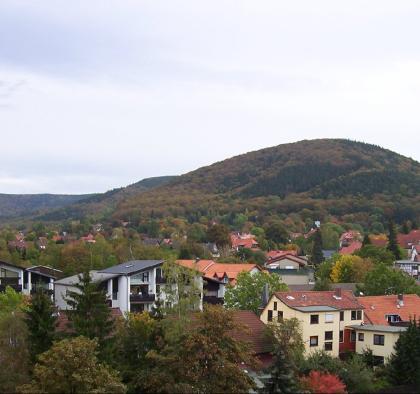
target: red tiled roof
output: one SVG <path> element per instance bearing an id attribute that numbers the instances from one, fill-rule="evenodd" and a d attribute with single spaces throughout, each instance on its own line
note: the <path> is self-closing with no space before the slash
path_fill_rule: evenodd
<path id="1" fill-rule="evenodd" d="M 397 295 L 373 296 L 368 296 L 358 297 L 358 302 L 365 307 L 364 315 L 365 319 L 365 323 L 380 325 L 388 325 L 388 321 L 385 317 L 386 314 L 398 314 L 403 321 L 409 321 L 410 317 L 412 318 L 415 316 L 420 317 L 420 297 L 416 295 L 413 294 L 409 295 L 404 295 L 403 298 L 404 306 L 397 308 Z"/>
<path id="2" fill-rule="evenodd" d="M 388 243 L 388 239 L 386 238 L 384 238 L 370 237 L 370 241 L 372 245 L 379 247 L 386 247 Z"/>
<path id="3" fill-rule="evenodd" d="M 279 262 L 286 259 L 289 260 L 293 261 L 297 263 L 302 266 L 306 266 L 308 262 L 305 258 L 299 256 L 291 255 L 287 254 L 289 255 L 283 255 L 275 259 L 270 260 L 266 263 L 269 264 Z"/>
<path id="4" fill-rule="evenodd" d="M 232 248 L 236 249 L 237 248 L 241 247 L 246 248 L 253 248 L 258 247 L 258 243 L 255 239 L 255 236 L 251 234 L 238 234 L 234 233 L 236 234 L 231 234 L 231 240 Z"/>
<path id="5" fill-rule="evenodd" d="M 350 231 L 343 233 L 340 237 L 340 241 L 345 241 L 345 240 L 349 241 L 356 239 L 360 239 L 361 237 L 361 235 L 359 231 Z"/>
<path id="6" fill-rule="evenodd" d="M 398 233 L 397 238 L 399 245 L 406 249 L 408 249 L 413 245 L 420 244 L 420 230 L 413 230 L 408 234 L 399 234 Z"/>
<path id="7" fill-rule="evenodd" d="M 273 350 L 268 338 L 265 334 L 267 328 L 265 325 L 255 313 L 251 311 L 237 310 L 233 312 L 233 318 L 236 323 L 244 326 L 244 329 L 232 333 L 232 335 L 235 339 L 248 342 L 255 355 L 271 352 Z"/>
<path id="8" fill-rule="evenodd" d="M 341 248 L 339 252 L 339 254 L 344 255 L 352 254 L 358 250 L 362 248 L 362 242 L 358 241 L 354 241 L 349 245 Z"/>
<path id="9" fill-rule="evenodd" d="M 341 299 L 334 297 L 336 291 L 300 291 L 278 292 L 274 293 L 276 297 L 291 308 L 311 306 L 327 306 L 338 309 L 362 309 L 363 307 L 358 301 L 351 290 L 341 290 Z"/>
<path id="10" fill-rule="evenodd" d="M 268 252 L 267 251 L 266 255 L 269 261 L 273 259 L 276 259 L 285 255 L 290 255 L 297 256 L 297 251 L 295 250 L 273 250 Z"/>

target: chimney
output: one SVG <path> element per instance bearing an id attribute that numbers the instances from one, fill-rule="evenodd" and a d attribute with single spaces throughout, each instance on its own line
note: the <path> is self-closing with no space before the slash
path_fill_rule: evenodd
<path id="1" fill-rule="evenodd" d="M 403 294 L 398 294 L 397 299 L 397 305 L 401 306 L 400 307 L 404 306 L 404 303 Z"/>
<path id="2" fill-rule="evenodd" d="M 342 296 L 342 289 L 338 287 L 339 288 L 335 288 L 334 292 L 334 296 L 337 298 L 341 298 Z"/>

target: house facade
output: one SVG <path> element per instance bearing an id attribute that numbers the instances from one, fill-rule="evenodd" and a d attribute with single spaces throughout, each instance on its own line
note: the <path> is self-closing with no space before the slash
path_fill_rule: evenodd
<path id="1" fill-rule="evenodd" d="M 355 347 L 351 337 L 350 331 L 346 326 L 363 323 L 363 308 L 351 291 L 344 291 L 337 289 L 333 291 L 301 291 L 275 292 L 265 307 L 260 317 L 264 324 L 275 324 L 283 319 L 297 318 L 301 323 L 302 335 L 306 354 L 319 350 L 323 350 L 335 357 Z"/>

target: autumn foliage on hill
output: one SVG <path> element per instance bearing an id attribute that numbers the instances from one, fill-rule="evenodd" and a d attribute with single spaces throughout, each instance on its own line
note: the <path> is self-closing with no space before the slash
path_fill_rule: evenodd
<path id="1" fill-rule="evenodd" d="M 327 373 L 323 373 L 319 371 L 311 371 L 308 376 L 303 377 L 300 379 L 303 387 L 307 389 L 312 393 L 333 394 L 342 394 L 346 393 L 346 388 L 343 382 L 335 375 Z"/>

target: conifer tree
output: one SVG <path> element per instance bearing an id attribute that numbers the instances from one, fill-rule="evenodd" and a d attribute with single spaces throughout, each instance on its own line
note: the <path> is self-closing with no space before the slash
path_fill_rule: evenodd
<path id="1" fill-rule="evenodd" d="M 389 228 L 388 244 L 387 249 L 390 251 L 394 254 L 396 260 L 400 260 L 402 256 L 401 257 L 401 252 L 398 245 L 396 231 L 394 222 L 391 219 L 388 224 Z"/>
<path id="2" fill-rule="evenodd" d="M 29 336 L 28 334 L 30 352 L 33 363 L 36 359 L 37 355 L 49 350 L 53 342 L 55 333 L 55 329 L 57 322 L 54 305 L 50 297 L 46 291 L 38 290 L 32 297 L 28 308 L 26 314 L 25 322 L 28 328 Z"/>
<path id="3" fill-rule="evenodd" d="M 275 362 L 271 369 L 270 374 L 270 378 L 263 389 L 261 390 L 261 394 L 290 394 L 294 393 L 299 392 L 299 388 L 296 382 L 298 380 L 293 367 L 291 361 L 287 359 L 286 354 L 283 349 L 279 346 L 276 351 Z"/>
<path id="4" fill-rule="evenodd" d="M 362 248 L 363 247 L 367 245 L 370 245 L 371 243 L 371 241 L 368 233 L 367 232 L 364 236 L 362 244 Z"/>
<path id="5" fill-rule="evenodd" d="M 75 286 L 78 291 L 68 291 L 66 301 L 71 308 L 68 312 L 70 321 L 73 328 L 77 335 L 84 336 L 91 339 L 98 338 L 100 345 L 108 334 L 109 335 L 113 327 L 113 322 L 110 309 L 107 305 L 106 292 L 100 289 L 96 283 L 93 283 L 89 272 L 87 271 L 79 276 L 79 282 Z"/>
<path id="6" fill-rule="evenodd" d="M 397 385 L 410 384 L 420 386 L 420 319 L 418 322 L 415 319 L 410 321 L 407 331 L 403 332 L 400 336 L 394 347 L 394 353 L 390 361 L 388 368 L 389 375 L 392 382 Z"/>
<path id="7" fill-rule="evenodd" d="M 323 244 L 321 232 L 319 229 L 315 232 L 314 237 L 311 258 L 313 264 L 317 265 L 323 262 L 324 260 L 322 249 L 323 248 Z"/>

